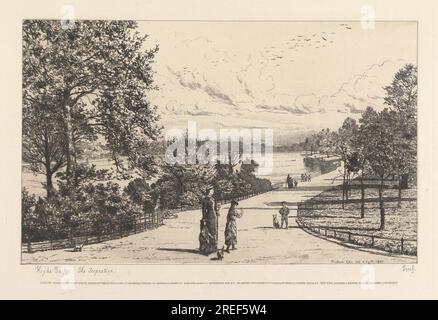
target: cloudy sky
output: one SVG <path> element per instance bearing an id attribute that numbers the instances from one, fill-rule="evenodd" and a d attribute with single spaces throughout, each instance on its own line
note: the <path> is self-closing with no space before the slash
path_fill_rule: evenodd
<path id="1" fill-rule="evenodd" d="M 379 110 L 383 107 L 383 87 L 391 82 L 394 73 L 406 63 L 416 64 L 417 25 L 412 22 L 377 22 L 374 29 L 364 29 L 358 22 L 139 22 L 139 32 L 149 35 L 147 46 L 159 45 L 160 49 L 156 57 L 154 66 L 156 83 L 160 89 L 150 94 L 151 101 L 158 106 L 164 128 L 186 128 L 188 120 L 196 121 L 200 128 L 273 128 L 276 143 L 282 144 L 299 139 L 306 132 L 326 128 L 337 129 L 347 116 L 358 117 L 369 104 Z"/>

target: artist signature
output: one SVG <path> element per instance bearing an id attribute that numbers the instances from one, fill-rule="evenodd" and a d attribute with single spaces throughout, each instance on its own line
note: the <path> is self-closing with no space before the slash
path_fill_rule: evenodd
<path id="1" fill-rule="evenodd" d="M 402 267 L 402 271 L 408 273 L 414 274 L 416 271 L 415 265 L 403 265 Z"/>

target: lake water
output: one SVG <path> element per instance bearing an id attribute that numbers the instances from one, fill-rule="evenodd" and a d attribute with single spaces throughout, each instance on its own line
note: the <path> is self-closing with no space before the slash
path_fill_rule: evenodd
<path id="1" fill-rule="evenodd" d="M 288 174 L 298 179 L 302 173 L 307 171 L 304 166 L 303 157 L 298 151 L 294 153 L 273 153 L 273 165 L 272 172 L 266 175 L 257 175 L 258 177 L 270 179 L 273 184 L 281 182 L 285 182 Z M 32 193 L 43 196 L 45 193 L 41 183 L 45 181 L 45 176 L 41 174 L 35 175 L 23 166 L 22 179 L 23 187 L 25 187 Z M 112 165 L 111 161 L 104 159 L 99 159 L 97 160 L 92 160 L 89 162 L 95 164 L 97 169 L 110 169 Z M 121 181 L 119 184 L 124 185 L 128 183 L 127 181 Z"/>
<path id="2" fill-rule="evenodd" d="M 301 173 L 307 172 L 303 160 L 303 156 L 298 152 L 293 153 L 273 153 L 273 165 L 272 172 L 266 175 L 256 175 L 261 178 L 265 178 L 269 179 L 273 183 L 286 182 L 286 178 L 288 174 L 295 179 L 300 178 Z"/>

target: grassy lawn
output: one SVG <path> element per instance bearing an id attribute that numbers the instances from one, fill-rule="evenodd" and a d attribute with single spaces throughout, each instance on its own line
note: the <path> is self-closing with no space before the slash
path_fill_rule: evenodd
<path id="1" fill-rule="evenodd" d="M 310 199 L 306 209 L 299 210 L 300 220 L 308 226 L 332 228 L 342 231 L 347 231 L 355 234 L 366 235 L 395 239 L 411 239 L 415 240 L 417 236 L 417 187 L 412 185 L 410 189 L 402 190 L 402 200 L 400 208 L 397 207 L 397 203 L 398 189 L 388 188 L 384 190 L 385 207 L 386 221 L 384 230 L 379 230 L 380 224 L 380 215 L 378 199 L 378 190 L 374 185 L 365 189 L 365 217 L 361 218 L 360 207 L 361 209 L 361 189 L 352 188 L 348 204 L 347 202 L 342 210 L 342 188 L 340 187 L 325 191 L 318 195 Z M 414 242 L 406 241 L 406 250 L 413 250 L 416 245 Z M 391 245 L 385 244 L 385 246 L 393 247 L 399 245 L 397 240 Z M 367 244 L 365 239 L 355 241 L 361 244 Z M 355 181 L 355 186 L 359 187 L 358 181 Z M 387 251 L 393 251 L 389 247 Z"/>

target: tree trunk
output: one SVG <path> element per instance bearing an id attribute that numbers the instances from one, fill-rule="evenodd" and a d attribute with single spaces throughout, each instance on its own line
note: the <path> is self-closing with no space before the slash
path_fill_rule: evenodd
<path id="1" fill-rule="evenodd" d="M 75 151 L 74 153 L 73 138 L 73 134 L 71 114 L 71 110 L 70 106 L 66 104 L 65 109 L 65 113 L 66 135 L 66 180 L 67 186 L 71 187 L 73 181 L 72 179 L 75 173 L 74 162 L 74 157 Z"/>
<path id="2" fill-rule="evenodd" d="M 343 191 L 342 198 L 342 209 L 346 208 L 345 207 L 345 177 L 346 173 L 345 164 L 344 165 L 343 181 L 342 187 Z"/>
<path id="3" fill-rule="evenodd" d="M 401 188 L 404 189 L 408 189 L 408 185 L 409 175 L 407 174 L 402 174 L 401 177 Z"/>
<path id="4" fill-rule="evenodd" d="M 46 165 L 46 184 L 47 198 L 50 198 L 53 194 L 53 183 L 52 178 L 53 174 L 51 171 L 50 166 L 50 164 L 48 169 Z"/>
<path id="5" fill-rule="evenodd" d="M 77 160 L 76 146 L 75 142 L 75 138 L 73 134 L 72 135 L 72 149 L 73 153 L 72 154 L 72 158 L 74 170 L 72 173 L 73 182 L 75 187 L 77 187 L 79 183 L 78 176 L 76 171 L 78 167 Z"/>
<path id="6" fill-rule="evenodd" d="M 228 154 L 228 168 L 229 174 L 233 174 L 233 165 L 231 155 L 231 148 L 230 146 L 230 150 Z"/>
<path id="7" fill-rule="evenodd" d="M 360 180 L 361 186 L 361 216 L 362 220 L 364 218 L 365 210 L 365 191 L 363 179 L 363 172 L 362 172 Z"/>
<path id="8" fill-rule="evenodd" d="M 380 230 L 384 230 L 385 226 L 385 213 L 383 195 L 383 186 L 384 180 L 382 176 L 381 178 L 381 182 L 379 188 L 379 199 L 380 217 Z"/>
<path id="9" fill-rule="evenodd" d="M 74 185 L 75 181 L 76 171 L 75 161 L 76 155 L 73 143 L 73 131 L 71 109 L 70 104 L 66 103 L 65 106 L 65 116 L 66 138 L 66 177 L 67 189 L 70 196 L 74 201 L 76 196 Z M 73 233 L 71 221 L 71 212 L 66 219 L 66 225 L 68 232 L 68 237 L 71 245 L 73 241 Z"/>
<path id="10" fill-rule="evenodd" d="M 397 207 L 399 208 L 401 207 L 401 203 L 402 189 L 402 178 L 399 178 L 398 191 L 398 203 Z"/>
<path id="11" fill-rule="evenodd" d="M 51 165 L 50 148 L 49 143 L 48 132 L 47 127 L 44 127 L 44 131 L 43 135 L 44 135 L 43 139 L 44 145 L 44 161 L 46 180 L 46 186 L 47 198 L 50 198 L 52 194 L 53 185 L 52 181 L 52 177 L 53 173 L 51 169 Z"/>
<path id="12" fill-rule="evenodd" d="M 347 173 L 345 181 L 345 192 L 346 196 L 345 199 L 348 204 L 349 198 L 349 176 Z"/>

